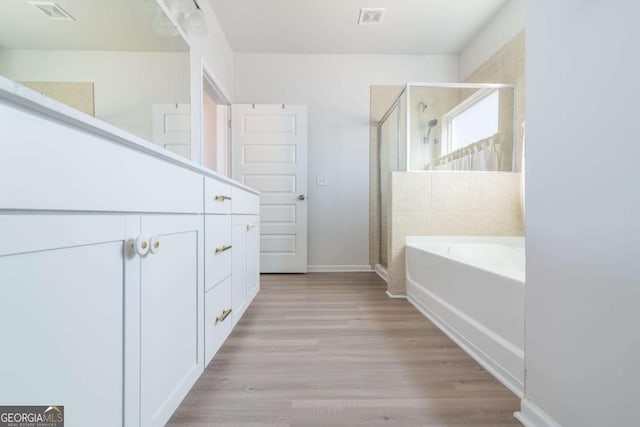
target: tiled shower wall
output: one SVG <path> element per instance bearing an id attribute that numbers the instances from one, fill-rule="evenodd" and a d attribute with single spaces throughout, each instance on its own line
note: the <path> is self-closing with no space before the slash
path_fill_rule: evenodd
<path id="1" fill-rule="evenodd" d="M 525 91 L 526 87 L 525 82 L 525 31 L 522 31 L 507 43 L 492 57 L 465 79 L 465 83 L 503 83 L 512 84 L 516 86 L 515 107 L 515 142 L 513 155 L 515 168 L 514 170 L 518 172 L 522 170 L 522 145 L 524 130 L 521 126 L 525 119 Z"/>
<path id="2" fill-rule="evenodd" d="M 521 174 L 501 172 L 419 172 L 393 174 L 391 186 L 392 194 L 388 257 L 390 261 L 388 271 L 389 276 L 388 291 L 393 294 L 405 295 L 405 239 L 407 235 L 524 235 L 524 214 L 521 205 Z M 514 156 L 515 172 L 522 170 L 522 145 L 524 130 L 521 125 L 525 118 L 525 34 L 524 30 L 507 43 L 492 57 L 465 79 L 465 83 L 510 83 L 516 86 L 515 113 L 516 117 Z M 412 198 L 417 198 L 418 202 L 412 208 Z"/>
<path id="3" fill-rule="evenodd" d="M 391 179 L 391 196 L 388 259 L 390 260 L 388 268 L 389 279 L 388 290 L 392 295 L 405 295 L 405 240 L 408 235 L 464 235 L 520 236 L 524 235 L 524 224 L 520 198 L 521 174 L 504 172 L 440 172 L 393 172 Z"/>
<path id="4" fill-rule="evenodd" d="M 516 85 L 516 134 L 514 151 L 515 171 L 521 171 L 522 143 L 524 130 L 521 125 L 525 118 L 525 32 L 523 31 L 506 44 L 492 57 L 464 80 L 468 83 L 510 83 Z M 378 191 L 378 153 L 377 122 L 402 90 L 402 86 L 373 86 L 371 90 L 371 159 L 370 182 L 370 264 L 375 267 L 379 259 L 379 225 L 377 195 Z M 402 233 L 391 233 L 396 225 L 415 220 L 414 224 L 417 231 L 411 233 L 416 235 L 420 229 L 433 230 L 432 218 L 424 218 L 418 214 L 417 207 L 409 207 L 395 215 L 396 220 L 389 229 L 382 227 L 386 233 L 395 235 L 395 239 L 390 246 L 395 253 L 389 255 L 391 261 L 388 268 L 394 288 L 400 288 L 404 294 L 404 264 L 399 270 L 397 258 L 399 251 L 397 243 Z M 464 217 L 469 211 L 463 198 L 459 200 L 462 212 L 449 212 L 449 216 L 445 218 L 441 213 L 445 210 L 435 206 L 432 211 L 441 212 L 435 215 L 435 227 L 444 226 L 443 230 L 434 230 L 435 234 L 446 234 L 454 218 Z M 486 230 L 500 230 L 503 224 L 487 224 Z M 403 276 L 399 279 L 393 278 L 392 270 Z M 520 174 L 502 173 L 518 177 L 512 179 L 519 182 Z M 513 197 L 513 201 L 519 204 L 520 197 L 518 193 Z M 486 216 L 477 219 L 486 223 L 490 218 Z M 497 220 L 502 214 L 496 212 L 493 218 Z M 419 172 L 416 174 L 430 174 L 427 172 Z M 402 243 L 402 254 L 404 254 L 404 243 Z M 518 221 L 523 222 L 522 217 Z"/>

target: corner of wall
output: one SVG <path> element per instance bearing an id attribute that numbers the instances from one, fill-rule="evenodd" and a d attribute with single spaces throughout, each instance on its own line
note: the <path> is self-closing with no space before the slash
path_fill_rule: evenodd
<path id="1" fill-rule="evenodd" d="M 510 40 L 516 35 L 525 29 L 526 4 L 525 0 L 507 0 L 504 5 L 469 42 L 458 55 L 459 80 L 463 81 L 470 76 L 473 71 L 486 61 Z"/>
<path id="2" fill-rule="evenodd" d="M 518 421 L 526 427 L 561 427 L 558 423 L 530 400 L 525 398 L 521 400 L 521 411 L 515 413 L 514 416 Z"/>
<path id="3" fill-rule="evenodd" d="M 234 53 L 223 29 L 213 9 L 208 2 L 202 2 L 201 7 L 206 19 L 209 35 L 199 40 L 195 43 L 198 47 L 200 55 L 210 68 L 218 81 L 216 82 L 232 102 L 234 98 L 234 72 L 235 62 Z"/>

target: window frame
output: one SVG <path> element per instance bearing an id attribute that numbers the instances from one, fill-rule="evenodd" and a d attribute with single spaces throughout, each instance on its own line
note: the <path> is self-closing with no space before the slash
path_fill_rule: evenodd
<path id="1" fill-rule="evenodd" d="M 441 145 L 442 143 L 441 157 L 453 152 L 453 130 L 452 128 L 454 119 L 474 106 L 481 101 L 497 92 L 499 94 L 500 88 L 485 88 L 477 91 L 459 104 L 446 113 L 442 115 L 442 124 Z M 498 94 L 498 129 L 500 126 L 499 120 L 500 106 L 500 100 Z"/>

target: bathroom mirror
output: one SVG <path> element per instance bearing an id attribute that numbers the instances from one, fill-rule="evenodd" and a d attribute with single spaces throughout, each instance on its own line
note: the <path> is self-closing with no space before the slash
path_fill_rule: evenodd
<path id="1" fill-rule="evenodd" d="M 59 0 L 53 2 L 20 0 L 0 1 L 0 75 L 19 83 L 86 114 L 190 159 L 190 114 L 189 47 L 154 0 L 111 0 L 107 1 Z"/>

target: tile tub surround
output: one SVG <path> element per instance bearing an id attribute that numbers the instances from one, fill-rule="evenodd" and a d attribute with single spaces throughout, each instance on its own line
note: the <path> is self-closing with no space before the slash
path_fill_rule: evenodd
<path id="1" fill-rule="evenodd" d="M 525 31 L 522 31 L 502 47 L 489 59 L 464 80 L 465 83 L 505 83 L 514 84 L 516 88 L 515 113 L 515 131 L 516 135 L 514 151 L 515 171 L 519 173 L 522 169 L 522 145 L 524 130 L 521 125 L 525 118 Z M 369 249 L 371 266 L 375 266 L 379 259 L 379 239 L 378 232 L 379 228 L 378 207 L 378 146 L 377 123 L 402 90 L 403 86 L 371 86 L 371 93 L 370 164 L 370 242 Z M 461 91 L 461 95 L 463 98 L 465 92 Z"/>
<path id="2" fill-rule="evenodd" d="M 406 289 L 405 254 L 405 241 L 407 236 L 416 235 L 493 236 L 524 236 L 523 212 L 520 203 L 520 173 L 496 172 L 440 172 L 393 172 L 391 178 L 391 196 L 388 258 L 390 257 L 388 291 L 394 295 L 405 295 Z"/>

